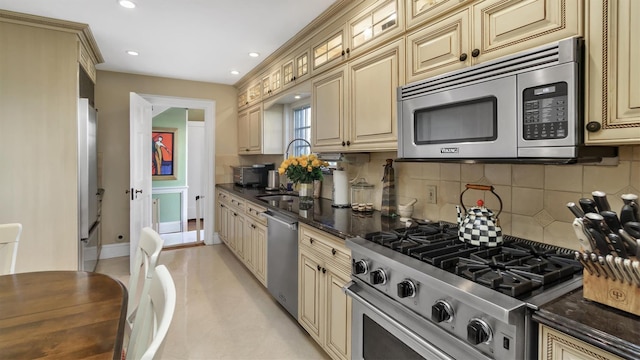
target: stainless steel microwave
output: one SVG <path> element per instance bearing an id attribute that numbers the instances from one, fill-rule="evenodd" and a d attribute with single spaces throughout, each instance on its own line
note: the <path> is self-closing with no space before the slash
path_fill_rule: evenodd
<path id="1" fill-rule="evenodd" d="M 607 147 L 585 147 L 583 140 L 583 40 L 577 36 L 524 52 L 466 68 L 398 88 L 398 158 L 402 160 L 461 161 L 570 163 L 588 161 L 598 161 L 603 157 L 613 157 L 617 155 L 617 148 Z"/>

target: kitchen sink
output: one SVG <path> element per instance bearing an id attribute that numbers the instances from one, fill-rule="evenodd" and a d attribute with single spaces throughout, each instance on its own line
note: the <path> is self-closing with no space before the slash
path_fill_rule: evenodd
<path id="1" fill-rule="evenodd" d="M 294 201 L 298 199 L 298 195 L 284 194 L 273 194 L 275 195 L 270 195 L 258 196 L 259 199 L 266 202 L 273 201 L 279 201 L 277 202 L 283 201 L 285 202 Z"/>

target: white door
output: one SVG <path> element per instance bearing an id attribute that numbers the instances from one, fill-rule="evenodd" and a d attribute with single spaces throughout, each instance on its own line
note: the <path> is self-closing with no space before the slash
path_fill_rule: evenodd
<path id="1" fill-rule="evenodd" d="M 195 200 L 196 196 L 204 197 L 203 178 L 205 171 L 205 164 L 204 160 L 206 155 L 204 146 L 205 136 L 205 125 L 204 121 L 188 121 L 188 133 L 187 154 L 188 158 L 187 175 L 187 184 L 189 197 L 187 201 L 187 215 L 188 219 L 196 219 L 196 204 Z M 203 208 L 201 206 L 200 216 L 203 216 Z"/>
<path id="2" fill-rule="evenodd" d="M 138 94 L 131 92 L 130 97 L 130 198 L 130 270 L 133 274 L 133 265 L 141 231 L 143 227 L 151 226 L 151 195 L 152 189 L 151 170 L 152 162 L 151 158 L 152 152 L 152 105 Z"/>

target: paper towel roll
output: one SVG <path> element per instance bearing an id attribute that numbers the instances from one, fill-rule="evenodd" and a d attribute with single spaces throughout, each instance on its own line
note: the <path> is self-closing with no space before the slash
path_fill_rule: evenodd
<path id="1" fill-rule="evenodd" d="M 333 206 L 347 206 L 350 204 L 349 195 L 349 184 L 346 172 L 342 170 L 333 170 Z"/>

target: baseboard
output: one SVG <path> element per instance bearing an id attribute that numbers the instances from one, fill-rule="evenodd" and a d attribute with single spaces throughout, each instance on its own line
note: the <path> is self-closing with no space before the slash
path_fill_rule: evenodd
<path id="1" fill-rule="evenodd" d="M 170 222 L 163 222 L 159 223 L 159 231 L 158 231 L 160 234 L 169 233 L 181 232 L 181 222 L 179 221 L 174 221 Z"/>
<path id="2" fill-rule="evenodd" d="M 120 243 L 118 244 L 111 244 L 103 245 L 100 252 L 100 259 L 104 259 L 120 257 L 129 256 L 130 250 L 130 243 Z"/>

